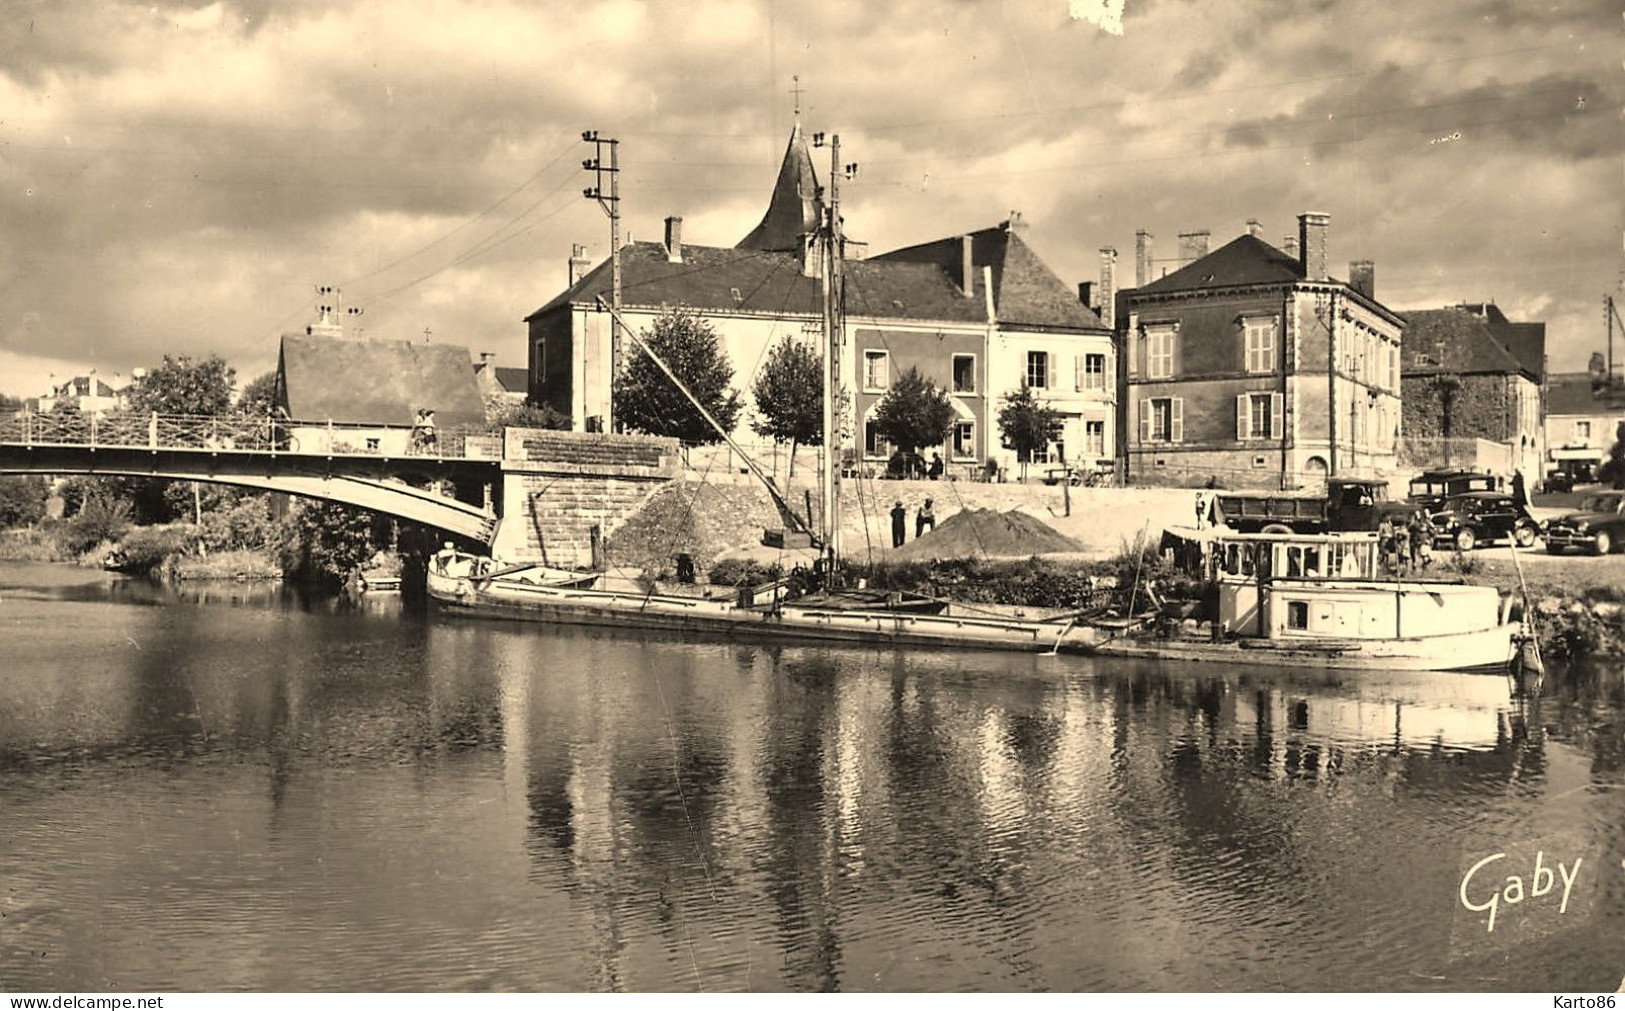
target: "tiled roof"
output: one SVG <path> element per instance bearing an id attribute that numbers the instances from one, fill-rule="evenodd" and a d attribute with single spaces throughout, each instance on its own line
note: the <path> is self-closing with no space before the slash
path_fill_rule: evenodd
<path id="1" fill-rule="evenodd" d="M 1547 377 L 1547 417 L 1566 415 L 1625 414 L 1625 389 L 1615 388 L 1611 391 L 1594 384 L 1592 374 L 1588 372 L 1552 373 Z M 1602 378 L 1599 371 L 1597 379 Z"/>
<path id="2" fill-rule="evenodd" d="M 1401 372 L 1405 375 L 1426 375 L 1444 372 L 1489 374 L 1512 374 L 1526 371 L 1517 358 L 1495 338 L 1487 319 L 1462 307 L 1441 308 L 1402 313 L 1407 321 L 1403 337 L 1404 360 Z M 1426 355 L 1425 361 L 1418 363 L 1417 355 Z M 1539 373 L 1530 373 L 1534 379 Z"/>
<path id="3" fill-rule="evenodd" d="M 515 367 L 495 367 L 494 374 L 498 385 L 508 392 L 528 392 L 529 373 L 527 369 Z"/>
<path id="4" fill-rule="evenodd" d="M 814 232 L 822 221 L 822 202 L 817 198 L 818 184 L 810 155 L 798 123 L 792 132 L 764 218 L 735 248 L 774 251 L 798 251 L 802 236 Z"/>
<path id="5" fill-rule="evenodd" d="M 798 254 L 729 248 L 684 245 L 681 262 L 669 261 L 663 242 L 636 242 L 621 248 L 622 305 L 651 307 L 684 304 L 697 309 L 818 315 L 819 279 L 801 275 Z M 608 300 L 611 288 L 611 268 L 607 260 L 530 316 L 527 320 L 567 304 L 593 304 L 600 293 Z"/>
<path id="6" fill-rule="evenodd" d="M 1249 234 L 1243 234 L 1220 248 L 1181 268 L 1136 289 L 1136 294 L 1156 294 L 1192 290 L 1257 284 L 1288 283 L 1302 279 L 1304 275 L 1299 259 Z"/>
<path id="7" fill-rule="evenodd" d="M 449 344 L 336 338 L 287 334 L 282 337 L 279 367 L 286 408 L 293 420 L 372 424 L 412 425 L 418 408 L 433 409 L 438 427 L 476 426 L 485 423 L 484 406 L 476 384 L 469 349 Z"/>

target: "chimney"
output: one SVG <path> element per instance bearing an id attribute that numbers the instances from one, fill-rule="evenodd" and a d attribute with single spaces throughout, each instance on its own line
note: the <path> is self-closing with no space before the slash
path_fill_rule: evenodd
<path id="1" fill-rule="evenodd" d="M 1366 298 L 1374 300 L 1374 262 L 1370 260 L 1359 260 L 1349 262 L 1349 286 Z"/>
<path id="2" fill-rule="evenodd" d="M 1297 237 L 1289 235 L 1284 238 L 1281 249 L 1295 260 L 1298 256 L 1299 247 Z"/>
<path id="3" fill-rule="evenodd" d="M 670 216 L 665 219 L 665 246 L 668 262 L 675 263 L 683 263 L 682 248 L 682 216 Z"/>
<path id="4" fill-rule="evenodd" d="M 961 264 L 960 277 L 963 295 L 968 298 L 974 296 L 974 243 L 973 236 L 969 234 L 960 236 L 961 256 Z"/>
<path id="5" fill-rule="evenodd" d="M 590 262 L 585 254 L 586 245 L 578 244 L 572 244 L 572 254 L 568 262 L 568 287 L 574 287 L 586 274 L 590 267 Z"/>
<path id="6" fill-rule="evenodd" d="M 1322 281 L 1327 279 L 1327 233 L 1329 229 L 1330 215 L 1322 212 L 1306 212 L 1299 215 L 1299 260 L 1306 280 Z"/>
<path id="7" fill-rule="evenodd" d="M 1179 266 L 1183 267 L 1206 255 L 1210 236 L 1208 230 L 1201 230 L 1192 232 L 1178 234 Z"/>
<path id="8" fill-rule="evenodd" d="M 1094 283 L 1089 281 L 1083 281 L 1078 283 L 1077 287 L 1079 302 L 1086 307 L 1094 309 L 1093 293 Z"/>
<path id="9" fill-rule="evenodd" d="M 1153 241 L 1154 235 L 1142 229 L 1136 231 L 1136 287 L 1142 287 L 1151 281 Z"/>
<path id="10" fill-rule="evenodd" d="M 1246 221 L 1247 230 L 1247 234 L 1255 238 L 1261 237 L 1263 229 L 1260 221 L 1255 218 L 1251 218 Z"/>
<path id="11" fill-rule="evenodd" d="M 1022 218 L 1021 212 L 1016 210 L 1010 210 L 1008 218 L 1004 225 L 1006 231 L 1017 234 L 1025 235 L 1027 230 L 1027 224 Z"/>
<path id="12" fill-rule="evenodd" d="M 480 363 L 483 365 L 489 365 L 495 357 L 495 353 L 483 351 L 480 354 Z"/>
<path id="13" fill-rule="evenodd" d="M 1115 263 L 1118 253 L 1113 246 L 1100 247 L 1100 303 L 1099 314 L 1103 323 L 1109 328 L 1115 328 Z"/>

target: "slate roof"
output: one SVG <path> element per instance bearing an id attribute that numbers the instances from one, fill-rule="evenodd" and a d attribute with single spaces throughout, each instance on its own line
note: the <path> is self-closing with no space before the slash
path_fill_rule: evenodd
<path id="1" fill-rule="evenodd" d="M 411 425 L 419 408 L 433 409 L 437 427 L 473 427 L 485 424 L 484 405 L 475 380 L 469 349 L 451 344 L 379 340 L 363 340 L 286 334 L 282 337 L 279 358 L 279 388 L 282 404 L 295 421 L 332 421 L 342 423 Z"/>
<path id="2" fill-rule="evenodd" d="M 1547 377 L 1547 416 L 1576 415 L 1609 415 L 1625 413 L 1625 390 L 1617 388 L 1611 391 L 1593 386 L 1593 375 L 1588 372 L 1552 373 Z"/>
<path id="3" fill-rule="evenodd" d="M 523 393 L 528 391 L 529 374 L 527 368 L 513 367 L 495 367 L 494 376 L 498 385 L 506 391 Z"/>
<path id="4" fill-rule="evenodd" d="M 966 299 L 962 293 L 957 297 L 974 302 L 982 299 L 982 267 L 991 267 L 996 320 L 1001 324 L 1096 329 L 1104 326 L 1094 311 L 1080 302 L 1076 293 L 1049 268 L 1007 222 L 971 233 L 975 299 Z M 956 235 L 874 256 L 863 263 L 910 263 L 935 265 L 956 289 L 962 266 L 962 238 Z"/>
<path id="5" fill-rule="evenodd" d="M 1244 234 L 1189 264 L 1164 276 L 1135 289 L 1136 294 L 1170 293 L 1195 289 L 1294 282 L 1304 277 L 1302 266 L 1297 258 L 1250 234 Z"/>
<path id="6" fill-rule="evenodd" d="M 1539 372 L 1529 369 L 1498 340 L 1486 318 L 1460 306 L 1412 311 L 1402 314 L 1407 321 L 1403 338 L 1404 359 L 1401 367 L 1402 375 L 1429 375 L 1444 372 L 1475 374 L 1524 374 L 1538 382 Z M 1423 364 L 1417 364 L 1417 354 L 1424 354 L 1428 357 Z"/>
<path id="7" fill-rule="evenodd" d="M 1484 318 L 1492 334 L 1522 366 L 1527 372 L 1538 379 L 1545 374 L 1545 326 L 1543 322 L 1519 323 L 1511 322 L 1494 303 L 1462 303 L 1461 308 Z"/>
<path id="8" fill-rule="evenodd" d="M 823 219 L 823 203 L 819 200 L 816 173 L 798 122 L 791 134 L 767 210 L 761 222 L 734 248 L 773 251 L 799 251 L 802 236 L 815 231 Z"/>
<path id="9" fill-rule="evenodd" d="M 755 312 L 777 316 L 819 316 L 820 279 L 802 274 L 799 253 L 776 252 L 684 245 L 681 263 L 669 261 L 663 242 L 636 242 L 622 249 L 622 305 L 649 307 L 684 304 L 699 311 Z M 958 236 L 845 264 L 848 315 L 856 317 L 978 323 L 986 321 L 984 289 L 978 269 L 971 298 L 959 288 L 959 240 Z M 1000 228 L 975 233 L 977 266 L 994 265 L 995 304 L 999 323 L 1094 329 L 1103 325 L 1018 237 L 1008 238 Z M 606 261 L 528 317 L 527 321 L 569 304 L 593 304 L 598 293 L 609 298 L 611 269 Z"/>

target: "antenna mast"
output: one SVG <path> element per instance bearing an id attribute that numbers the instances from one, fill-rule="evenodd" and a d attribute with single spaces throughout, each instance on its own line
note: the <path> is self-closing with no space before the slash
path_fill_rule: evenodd
<path id="1" fill-rule="evenodd" d="M 616 431 L 613 384 L 619 373 L 621 354 L 621 295 L 622 289 L 619 232 L 619 192 L 618 139 L 600 137 L 595 129 L 582 132 L 582 141 L 595 145 L 595 156 L 582 162 L 583 169 L 595 173 L 595 185 L 583 190 L 583 196 L 597 201 L 610 221 L 611 237 L 611 306 L 613 310 L 611 328 L 610 375 L 605 397 L 606 409 L 605 430 Z M 604 148 L 608 145 L 608 166 L 604 164 Z M 603 193 L 606 173 L 608 177 L 608 194 Z"/>

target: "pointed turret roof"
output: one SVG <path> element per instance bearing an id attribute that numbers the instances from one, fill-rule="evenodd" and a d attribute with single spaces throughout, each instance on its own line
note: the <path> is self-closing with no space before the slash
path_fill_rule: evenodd
<path id="1" fill-rule="evenodd" d="M 810 154 L 798 121 L 791 134 L 766 213 L 761 221 L 735 248 L 771 251 L 799 250 L 802 235 L 816 231 L 822 219 L 822 202 L 818 196 L 818 185 Z"/>

